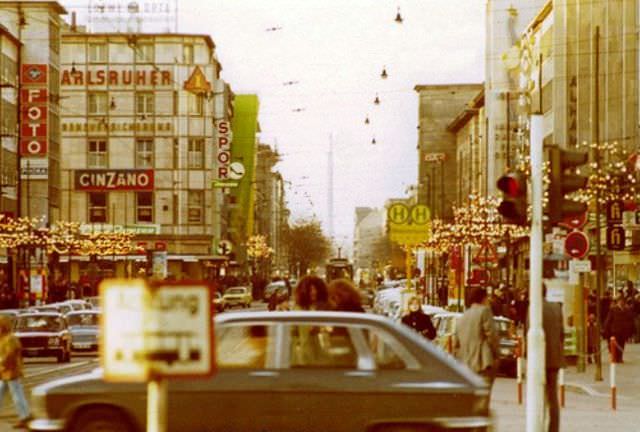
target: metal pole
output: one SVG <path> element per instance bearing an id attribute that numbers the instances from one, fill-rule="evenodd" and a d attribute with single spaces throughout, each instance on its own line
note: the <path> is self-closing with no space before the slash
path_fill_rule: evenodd
<path id="1" fill-rule="evenodd" d="M 147 432 L 167 432 L 168 428 L 167 422 L 168 400 L 168 380 L 160 378 L 162 379 L 154 379 L 148 382 L 147 389 Z"/>
<path id="2" fill-rule="evenodd" d="M 506 93 L 506 132 L 507 130 L 506 139 L 506 155 L 507 169 L 511 167 L 511 142 L 510 137 L 511 139 L 510 112 L 510 93 L 508 90 Z"/>
<path id="3" fill-rule="evenodd" d="M 542 432 L 544 427 L 545 355 L 545 338 L 542 323 L 542 251 L 543 247 L 542 214 L 543 182 L 541 173 L 543 168 L 543 118 L 541 114 L 531 116 L 530 156 L 531 160 L 532 216 L 530 238 L 530 279 L 529 300 L 530 304 L 529 313 L 530 326 L 527 335 L 528 344 L 527 365 L 526 432 Z"/>
<path id="4" fill-rule="evenodd" d="M 596 228 L 595 232 L 596 236 L 596 289 L 597 293 L 596 306 L 596 321 L 597 335 L 601 334 L 601 302 L 603 287 L 603 277 L 606 271 L 603 267 L 601 248 L 601 205 L 600 200 L 601 196 L 599 187 L 596 187 Z M 598 25 L 595 29 L 594 42 L 595 53 L 594 64 L 594 81 L 593 126 L 593 141 L 595 145 L 594 154 L 595 163 L 599 170 L 600 164 L 599 137 L 600 139 L 599 120 L 599 45 L 600 31 Z M 595 360 L 596 366 L 594 380 L 599 381 L 603 380 L 602 372 L 601 343 L 596 347 Z"/>

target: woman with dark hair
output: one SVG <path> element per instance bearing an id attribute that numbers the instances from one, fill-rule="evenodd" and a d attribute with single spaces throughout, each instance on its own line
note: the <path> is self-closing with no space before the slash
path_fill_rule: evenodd
<path id="1" fill-rule="evenodd" d="M 362 308 L 360 295 L 356 288 L 349 280 L 343 279 L 336 279 L 330 283 L 328 288 L 329 298 L 329 304 L 332 310 L 352 312 L 365 312 L 363 306 Z"/>
<path id="2" fill-rule="evenodd" d="M 326 284 L 323 279 L 316 276 L 309 275 L 302 278 L 299 282 L 296 288 L 295 292 L 296 308 L 303 310 L 324 310 L 328 309 L 328 293 Z"/>

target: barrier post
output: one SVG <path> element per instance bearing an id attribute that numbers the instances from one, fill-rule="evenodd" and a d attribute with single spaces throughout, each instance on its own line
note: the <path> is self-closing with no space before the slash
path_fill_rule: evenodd
<path id="1" fill-rule="evenodd" d="M 559 380 L 560 400 L 560 405 L 563 409 L 565 406 L 565 384 L 564 369 L 559 369 L 558 380 Z"/>
<path id="2" fill-rule="evenodd" d="M 517 340 L 516 351 L 516 371 L 517 389 L 517 393 L 518 403 L 520 406 L 523 402 L 523 383 L 522 356 L 523 352 L 522 347 L 522 338 L 518 336 Z"/>
<path id="3" fill-rule="evenodd" d="M 447 350 L 449 354 L 453 354 L 453 348 L 452 335 L 449 335 L 447 338 Z"/>
<path id="4" fill-rule="evenodd" d="M 611 406 L 612 410 L 616 410 L 617 406 L 616 381 L 616 365 L 618 361 L 617 348 L 616 338 L 611 336 L 609 345 L 610 355 L 610 376 L 611 398 Z"/>

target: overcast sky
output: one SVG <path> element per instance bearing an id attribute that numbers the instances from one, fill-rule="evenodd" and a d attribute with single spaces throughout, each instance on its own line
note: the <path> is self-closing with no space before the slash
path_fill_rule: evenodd
<path id="1" fill-rule="evenodd" d="M 485 0 L 179 0 L 179 32 L 210 34 L 216 44 L 217 54 L 223 68 L 223 77 L 236 93 L 258 93 L 260 100 L 261 142 L 277 146 L 283 157 L 277 168 L 293 186 L 287 192 L 294 219 L 316 215 L 327 229 L 328 225 L 328 171 L 327 156 L 331 134 L 334 142 L 334 225 L 337 242 L 344 243 L 352 237 L 355 206 L 381 207 L 388 198 L 405 196 L 406 186 L 417 183 L 417 143 L 418 99 L 413 87 L 418 84 L 483 82 L 484 24 Z M 61 0 L 71 10 L 84 0 Z M 393 22 L 399 5 L 404 24 Z M 390 76 L 383 81 L 379 75 L 385 66 Z M 378 106 L 372 104 L 377 91 L 382 103 Z M 363 123 L 367 114 L 372 122 L 368 126 Z M 298 81 L 295 85 L 284 86 L 287 81 Z M 276 31 L 265 31 L 273 27 L 281 27 Z M 374 135 L 377 145 L 370 144 Z"/>

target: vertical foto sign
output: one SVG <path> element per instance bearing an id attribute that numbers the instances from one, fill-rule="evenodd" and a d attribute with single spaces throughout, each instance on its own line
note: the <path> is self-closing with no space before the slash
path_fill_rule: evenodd
<path id="1" fill-rule="evenodd" d="M 20 100 L 22 108 L 20 115 L 20 155 L 24 157 L 37 156 L 46 156 L 47 151 L 48 126 L 47 122 L 48 100 L 47 77 L 47 65 L 37 64 L 25 64 L 21 66 L 21 83 Z"/>

